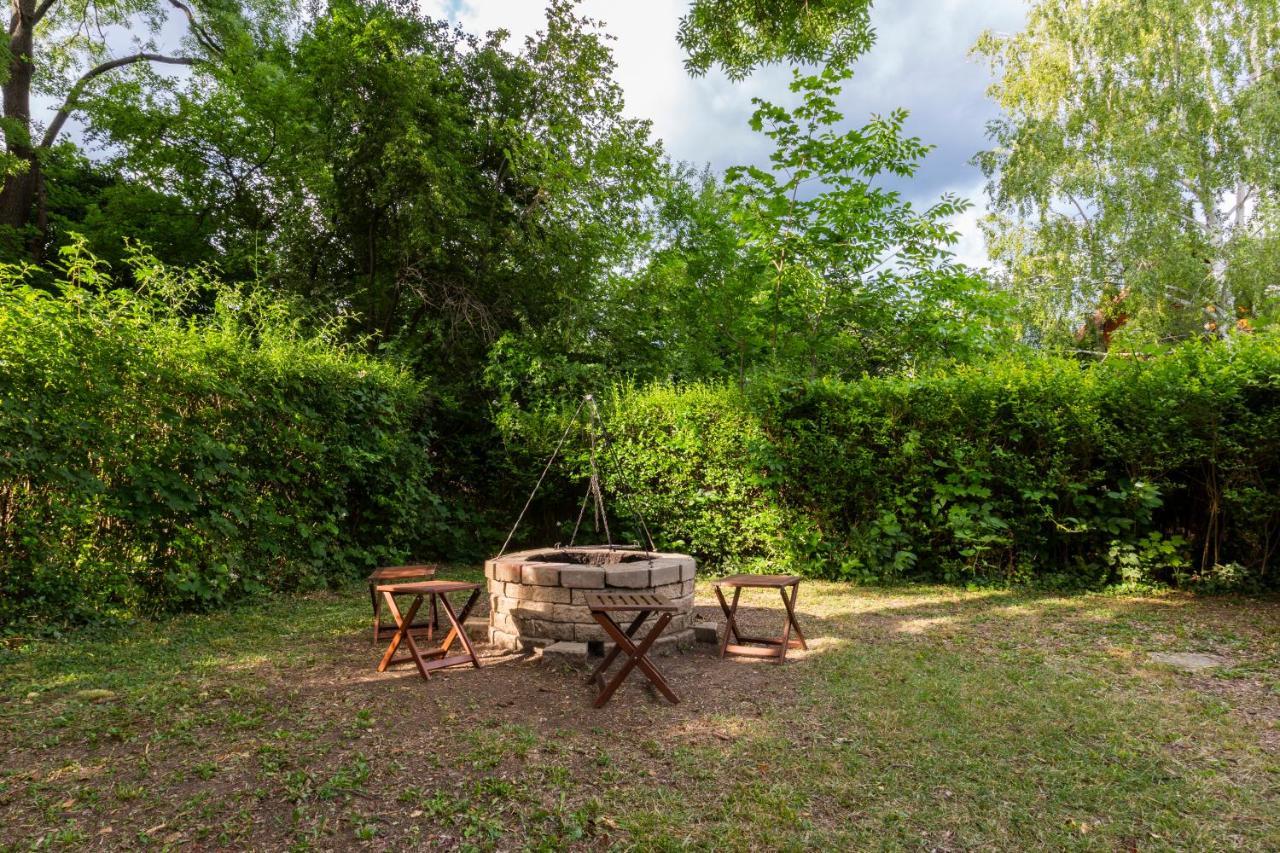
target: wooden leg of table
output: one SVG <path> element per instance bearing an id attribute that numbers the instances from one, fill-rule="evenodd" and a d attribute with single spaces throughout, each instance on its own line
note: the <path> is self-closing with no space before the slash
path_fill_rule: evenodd
<path id="1" fill-rule="evenodd" d="M 635 647 L 629 639 L 608 613 L 593 611 L 591 614 L 607 635 L 614 639 L 615 645 L 615 650 L 631 654 Z M 620 685 L 629 669 L 625 664 L 619 671 L 622 677 L 617 674 L 607 684 L 601 677 L 601 688 L 594 702 L 594 707 L 599 708 L 605 704 Z M 648 615 L 648 610 L 637 615 L 636 619 L 643 621 Z"/>
<path id="2" fill-rule="evenodd" d="M 799 625 L 795 615 L 795 606 L 798 595 L 798 589 L 799 585 L 798 583 L 793 586 L 791 595 L 789 601 L 784 590 L 783 599 L 787 613 L 787 617 L 799 640 L 800 648 L 807 650 L 808 648 L 804 635 Z"/>
<path id="3" fill-rule="evenodd" d="M 784 606 L 784 628 L 780 640 L 778 648 L 776 663 L 780 665 L 784 663 L 787 650 L 789 646 L 791 629 L 792 623 L 786 590 L 780 590 Z"/>
<path id="4" fill-rule="evenodd" d="M 415 598 L 405 619 L 404 626 L 405 640 L 409 648 L 409 653 L 419 672 L 424 680 L 429 680 L 428 667 L 413 635 L 411 628 L 414 619 L 423 599 L 423 595 L 419 595 Z"/>
<path id="5" fill-rule="evenodd" d="M 459 634 L 465 633 L 450 621 L 449 629 L 440 645 L 434 649 L 434 654 L 447 655 L 449 649 Z M 446 606 L 446 614 L 450 613 L 451 605 Z"/>
<path id="6" fill-rule="evenodd" d="M 375 587 L 374 583 L 369 583 L 369 591 L 371 599 L 373 615 L 373 631 L 372 644 L 376 646 L 380 638 L 380 628 L 381 624 L 380 615 L 380 602 Z"/>
<path id="7" fill-rule="evenodd" d="M 725 635 L 721 642 L 720 657 L 724 658 L 731 636 L 735 642 L 739 642 L 739 636 L 736 624 L 735 618 L 741 592 L 741 587 L 735 587 L 732 605 L 728 604 L 719 586 L 714 587 L 719 603 L 726 618 L 726 626 Z"/>
<path id="8" fill-rule="evenodd" d="M 460 640 L 466 652 L 475 668 L 480 668 L 481 665 L 473 646 L 465 630 L 465 621 L 479 597 L 479 590 L 473 590 L 460 615 L 455 612 L 446 594 L 440 594 L 441 604 L 451 625 L 451 629 L 440 649 L 442 656 L 446 656 L 455 636 Z"/>
<path id="9" fill-rule="evenodd" d="M 664 678 L 646 657 L 649 650 L 671 619 L 673 614 L 663 613 L 638 647 L 606 613 L 598 612 L 593 614 L 597 621 L 622 649 L 628 655 L 628 659 L 610 681 L 604 687 L 595 701 L 594 706 L 598 708 L 603 706 L 627 677 L 633 668 L 639 667 L 668 700 L 677 705 L 679 700 Z"/>
<path id="10" fill-rule="evenodd" d="M 402 616 L 392 594 L 388 592 L 384 592 L 388 609 L 397 625 L 396 631 L 377 667 L 377 672 L 384 672 L 391 662 L 402 641 L 407 638 L 411 648 L 415 653 L 415 659 L 419 661 L 419 668 L 425 678 L 427 673 L 422 669 L 420 655 L 416 655 L 416 645 L 413 641 L 409 628 L 421 602 L 423 596 L 416 596 L 411 606 L 407 618 Z"/>
<path id="11" fill-rule="evenodd" d="M 587 678 L 588 683 L 593 682 L 606 671 L 620 653 L 621 649 L 615 642 L 614 648 L 606 655 L 602 661 Z M 648 616 L 650 611 L 644 611 L 635 617 L 625 633 L 629 637 L 634 637 L 635 633 Z"/>
<path id="12" fill-rule="evenodd" d="M 673 617 L 672 613 L 664 613 L 652 629 L 639 650 L 639 657 L 636 661 L 636 665 L 641 669 L 660 692 L 673 704 L 679 704 L 679 699 L 662 674 L 649 660 L 648 653 L 651 646 L 661 635 Z"/>
<path id="13" fill-rule="evenodd" d="M 377 668 L 378 673 L 385 671 L 400 644 L 404 632 L 401 615 L 392 595 L 388 592 L 383 592 L 382 595 L 388 606 L 388 611 L 397 624 L 397 628 Z"/>

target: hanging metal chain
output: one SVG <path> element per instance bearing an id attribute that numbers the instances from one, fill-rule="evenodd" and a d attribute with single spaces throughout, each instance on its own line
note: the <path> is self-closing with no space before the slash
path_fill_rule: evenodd
<path id="1" fill-rule="evenodd" d="M 584 396 L 567 425 L 503 544 L 498 556 L 504 555 L 515 533 L 525 516 L 552 465 L 558 456 L 571 430 L 579 418 L 584 407 L 590 403 L 591 427 L 588 431 L 590 446 L 590 477 L 570 543 L 574 544 L 585 513 L 587 501 L 594 497 L 594 514 L 597 530 L 603 525 L 608 546 L 613 546 L 597 461 L 597 438 L 601 439 L 612 460 L 619 480 L 623 479 L 623 471 L 611 438 L 600 414 L 593 396 L 589 394 Z M 654 542 L 644 518 L 636 504 L 626 495 L 627 506 L 638 522 L 647 544 L 646 554 L 655 551 Z"/>
<path id="2" fill-rule="evenodd" d="M 497 556 L 501 557 L 506 551 L 518 527 L 522 521 L 545 477 L 560 451 L 573 426 L 576 422 L 584 406 L 591 397 L 587 396 L 581 402 L 567 425 L 528 498 L 525 504 L 508 534 L 502 548 Z"/>
<path id="3" fill-rule="evenodd" d="M 596 436 L 594 431 L 589 431 L 588 435 L 590 450 L 589 458 L 590 468 L 590 475 L 573 533 L 570 542 L 570 547 L 574 544 L 583 519 L 588 501 L 593 499 L 593 520 L 595 528 L 598 532 L 603 524 L 606 534 L 607 543 L 612 546 L 611 534 L 609 530 L 607 518 L 596 461 L 597 452 L 596 447 Z"/>
<path id="4" fill-rule="evenodd" d="M 575 544 L 577 535 L 583 519 L 585 516 L 585 510 L 589 501 L 592 496 L 592 491 L 589 483 L 582 500 L 579 513 L 577 519 L 569 545 L 570 548 Z"/>
<path id="5" fill-rule="evenodd" d="M 604 444 L 614 463 L 615 471 L 620 481 L 623 479 L 623 470 L 618 460 L 613 441 L 609 434 L 592 395 L 587 395 L 583 400 L 590 403 L 593 422 L 598 428 Z M 628 496 L 626 503 L 638 522 L 647 542 L 646 554 L 655 551 L 654 542 L 643 516 L 638 507 Z"/>
<path id="6" fill-rule="evenodd" d="M 596 461 L 596 436 L 593 430 L 590 435 L 590 466 L 591 470 L 589 487 L 595 498 L 597 517 L 598 521 L 597 530 L 602 522 L 606 535 L 606 542 L 611 549 L 613 544 L 610 530 L 608 524 L 607 513 L 600 484 L 600 479 Z"/>

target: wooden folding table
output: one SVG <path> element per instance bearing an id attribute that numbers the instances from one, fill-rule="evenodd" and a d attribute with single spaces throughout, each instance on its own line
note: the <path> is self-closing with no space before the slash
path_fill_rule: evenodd
<path id="1" fill-rule="evenodd" d="M 481 665 L 465 629 L 465 621 L 479 598 L 481 587 L 478 583 L 438 580 L 420 582 L 378 585 L 375 590 L 383 597 L 388 610 L 396 622 L 396 631 L 377 667 L 377 672 L 383 672 L 392 664 L 414 661 L 424 681 L 429 678 L 428 672 L 445 667 L 469 663 L 479 669 Z M 424 650 L 420 649 L 412 631 L 413 621 L 424 599 L 438 600 L 451 626 L 440 646 Z M 470 595 L 460 613 L 455 611 L 448 597 L 448 593 L 469 591 Z M 413 599 L 407 612 L 402 615 L 395 599 L 395 595 L 412 595 Z M 449 651 L 456 639 L 463 645 L 463 653 L 450 655 Z M 395 654 L 402 642 L 408 646 L 409 653 L 396 659 Z"/>
<path id="2" fill-rule="evenodd" d="M 761 575 L 741 574 L 722 578 L 714 583 L 714 588 L 727 622 L 725 633 L 721 643 L 720 656 L 724 657 L 725 653 L 756 657 L 773 658 L 779 665 L 784 661 L 788 648 L 808 648 L 794 612 L 801 577 L 788 575 Z M 782 636 L 776 638 L 744 637 L 738 629 L 736 617 L 741 591 L 745 588 L 779 589 L 785 609 L 785 620 Z M 727 602 L 721 587 L 729 587 L 734 589 L 732 603 Z M 798 639 L 790 638 L 793 629 Z"/>
<path id="3" fill-rule="evenodd" d="M 599 708 L 605 704 L 634 668 L 638 667 L 670 702 L 677 704 L 680 700 L 648 657 L 648 652 L 678 610 L 676 606 L 661 596 L 647 593 L 590 593 L 584 596 L 590 612 L 616 645 L 586 680 L 598 683 L 601 689 L 594 702 L 594 707 Z M 660 614 L 648 633 L 637 646 L 633 639 L 639 628 L 652 613 Z M 608 682 L 604 682 L 604 674 L 620 653 L 625 653 L 627 660 Z M 625 632 L 614 620 L 613 613 L 635 613 L 634 617 Z"/>

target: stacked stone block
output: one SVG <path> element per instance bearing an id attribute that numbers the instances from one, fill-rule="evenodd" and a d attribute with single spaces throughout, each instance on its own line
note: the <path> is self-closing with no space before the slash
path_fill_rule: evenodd
<path id="1" fill-rule="evenodd" d="M 669 600 L 679 608 L 658 644 L 668 648 L 692 644 L 694 618 L 693 597 L 696 562 L 688 555 L 615 549 L 592 547 L 535 549 L 506 555 L 485 562 L 490 601 L 489 642 L 502 648 L 528 650 L 559 642 L 588 642 L 608 640 L 605 634 L 589 613 L 584 596 L 591 592 L 652 592 Z"/>

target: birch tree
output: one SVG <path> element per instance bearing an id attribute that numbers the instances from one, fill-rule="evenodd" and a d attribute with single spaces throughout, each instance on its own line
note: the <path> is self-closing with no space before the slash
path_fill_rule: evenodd
<path id="1" fill-rule="evenodd" d="M 986 222 L 989 250 L 1041 329 L 1053 333 L 1076 331 L 1078 340 L 1091 325 L 1111 331 L 1124 324 L 1155 338 L 1246 330 L 1277 302 L 1280 258 L 1275 252 L 1280 164 L 1280 5 L 1270 0 L 1041 0 L 1030 10 L 1025 30 L 1015 35 L 983 34 L 974 51 L 990 60 L 996 79 L 990 91 L 1005 113 L 988 128 L 994 147 L 976 158 L 987 174 L 992 213 Z"/>

